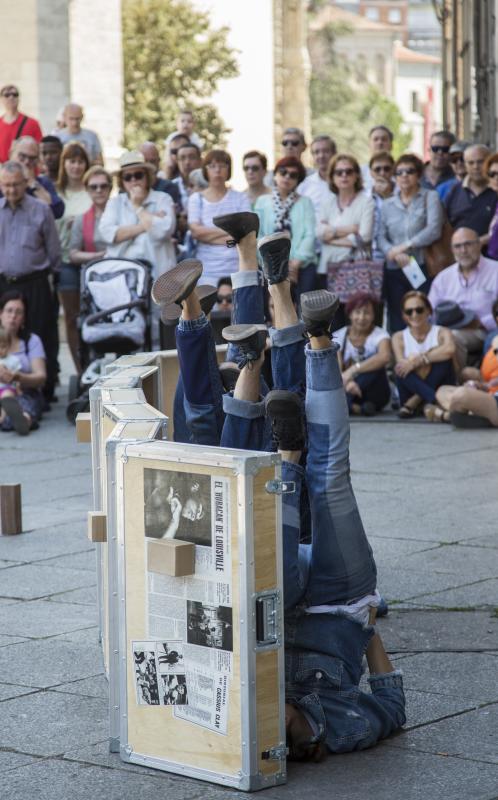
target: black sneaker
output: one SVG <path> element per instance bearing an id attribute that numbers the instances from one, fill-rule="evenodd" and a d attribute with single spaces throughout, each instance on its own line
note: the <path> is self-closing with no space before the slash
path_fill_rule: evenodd
<path id="1" fill-rule="evenodd" d="M 370 401 L 366 401 L 361 404 L 361 414 L 366 417 L 371 417 L 377 415 L 377 409 L 374 403 Z"/>
<path id="2" fill-rule="evenodd" d="M 222 331 L 222 335 L 225 340 L 236 345 L 241 352 L 243 357 L 238 364 L 241 370 L 245 365 L 258 360 L 265 347 L 268 333 L 266 326 L 262 324 L 239 324 L 225 327 Z"/>
<path id="3" fill-rule="evenodd" d="M 219 371 L 223 386 L 224 391 L 227 392 L 234 391 L 240 373 L 240 369 L 235 362 L 227 361 L 220 364 Z"/>
<path id="4" fill-rule="evenodd" d="M 203 269 L 202 264 L 199 260 L 193 259 L 186 259 L 173 268 L 162 274 L 157 278 L 152 287 L 151 295 L 154 302 L 159 305 L 168 305 L 174 303 L 180 304 L 192 291 L 195 287 Z"/>
<path id="5" fill-rule="evenodd" d="M 206 316 L 210 313 L 217 300 L 217 291 L 216 287 L 205 284 L 196 287 L 196 293 L 202 310 Z M 163 322 L 168 325 L 180 318 L 182 309 L 178 302 L 168 304 L 162 305 L 160 315 Z"/>
<path id="6" fill-rule="evenodd" d="M 301 308 L 301 316 L 306 328 L 306 331 L 309 336 L 315 336 L 328 335 L 330 330 L 330 326 L 336 311 L 339 305 L 339 300 L 336 295 L 326 290 L 316 290 L 311 292 L 303 293 L 300 298 Z"/>
<path id="7" fill-rule="evenodd" d="M 235 212 L 235 213 L 219 216 L 213 218 L 213 224 L 233 237 L 232 239 L 227 242 L 227 247 L 233 247 L 240 242 L 240 240 L 253 231 L 258 235 L 259 227 L 259 218 L 257 214 L 253 212 Z"/>
<path id="8" fill-rule="evenodd" d="M 258 244 L 258 249 L 263 262 L 263 270 L 269 285 L 282 282 L 288 277 L 288 266 L 291 243 L 288 233 L 284 232 L 281 232 L 263 237 Z"/>
<path id="9" fill-rule="evenodd" d="M 285 390 L 272 390 L 266 395 L 265 402 L 266 415 L 270 418 L 272 426 L 272 437 L 277 449 L 294 451 L 303 450 L 305 445 L 305 432 L 302 399 L 297 393 Z"/>

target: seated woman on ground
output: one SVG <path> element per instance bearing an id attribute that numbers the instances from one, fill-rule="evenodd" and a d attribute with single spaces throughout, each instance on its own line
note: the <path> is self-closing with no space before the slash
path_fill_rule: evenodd
<path id="1" fill-rule="evenodd" d="M 339 344 L 339 359 L 349 412 L 355 415 L 373 416 L 387 404 L 390 398 L 390 390 L 386 369 L 392 358 L 392 352 L 389 334 L 383 329 L 375 325 L 375 317 L 376 301 L 372 295 L 365 293 L 359 293 L 351 297 L 345 309 L 351 324 L 340 329 L 334 333 L 334 338 Z"/>
<path id="2" fill-rule="evenodd" d="M 401 304 L 402 315 L 407 327 L 393 335 L 392 343 L 395 359 L 395 372 L 401 407 L 399 413 L 400 418 L 405 419 L 415 416 L 422 406 L 427 420 L 436 421 L 443 417 L 444 411 L 436 405 L 436 390 L 444 384 L 455 385 L 455 376 L 453 362 L 456 348 L 452 333 L 449 329 L 431 323 L 432 306 L 426 294 L 412 289 L 403 296 Z"/>
<path id="3" fill-rule="evenodd" d="M 21 435 L 25 435 L 38 426 L 43 406 L 43 398 L 40 391 L 46 380 L 46 371 L 45 354 L 41 340 L 37 335 L 29 333 L 25 328 L 26 304 L 23 296 L 20 292 L 12 290 L 5 293 L 0 299 L 0 325 L 6 335 L 8 345 L 4 345 L 0 362 L 0 383 L 5 391 L 6 386 L 15 386 L 15 394 L 8 392 L 0 398 L 1 411 L 0 420 L 0 429 L 4 431 L 14 430 Z M 20 365 L 15 369 L 10 357 L 14 357 Z"/>
<path id="4" fill-rule="evenodd" d="M 462 372 L 461 376 L 464 381 L 463 386 L 458 387 L 446 385 L 441 386 L 436 393 L 437 401 L 443 410 L 441 415 L 443 421 L 450 421 L 457 427 L 467 428 L 498 427 L 498 334 L 492 341 L 489 349 L 484 357 L 480 370 L 472 367 L 466 367 Z"/>

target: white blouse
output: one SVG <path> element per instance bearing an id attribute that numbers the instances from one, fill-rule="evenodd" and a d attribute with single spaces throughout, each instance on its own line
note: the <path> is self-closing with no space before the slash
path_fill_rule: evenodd
<path id="1" fill-rule="evenodd" d="M 327 225 L 335 228 L 352 225 L 359 225 L 359 235 L 365 243 L 370 243 L 372 238 L 375 205 L 372 197 L 362 190 L 357 194 L 352 203 L 341 210 L 338 203 L 338 195 L 332 192 L 321 206 L 317 227 L 317 237 L 321 240 Z M 353 248 L 335 246 L 332 244 L 322 243 L 321 259 L 318 270 L 318 274 L 327 274 L 327 261 L 337 262 L 350 259 L 353 252 Z M 350 234 L 347 238 L 354 242 L 354 235 Z"/>

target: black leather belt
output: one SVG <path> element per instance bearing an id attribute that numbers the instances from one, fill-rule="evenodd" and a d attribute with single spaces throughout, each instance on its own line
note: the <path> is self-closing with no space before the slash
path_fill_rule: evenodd
<path id="1" fill-rule="evenodd" d="M 47 277 L 51 272 L 51 268 L 46 268 L 46 269 L 35 271 L 28 273 L 17 275 L 12 275 L 12 276 L 0 273 L 0 277 L 4 279 L 7 284 L 12 285 L 34 281 L 39 279 L 43 277 Z"/>

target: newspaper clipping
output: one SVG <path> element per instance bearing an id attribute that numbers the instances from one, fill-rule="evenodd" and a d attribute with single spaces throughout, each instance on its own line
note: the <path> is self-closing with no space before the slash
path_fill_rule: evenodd
<path id="1" fill-rule="evenodd" d="M 183 643 L 179 641 L 158 642 L 154 641 L 132 642 L 133 660 L 135 674 L 136 696 L 138 705 L 188 705 L 188 695 L 183 650 Z"/>

